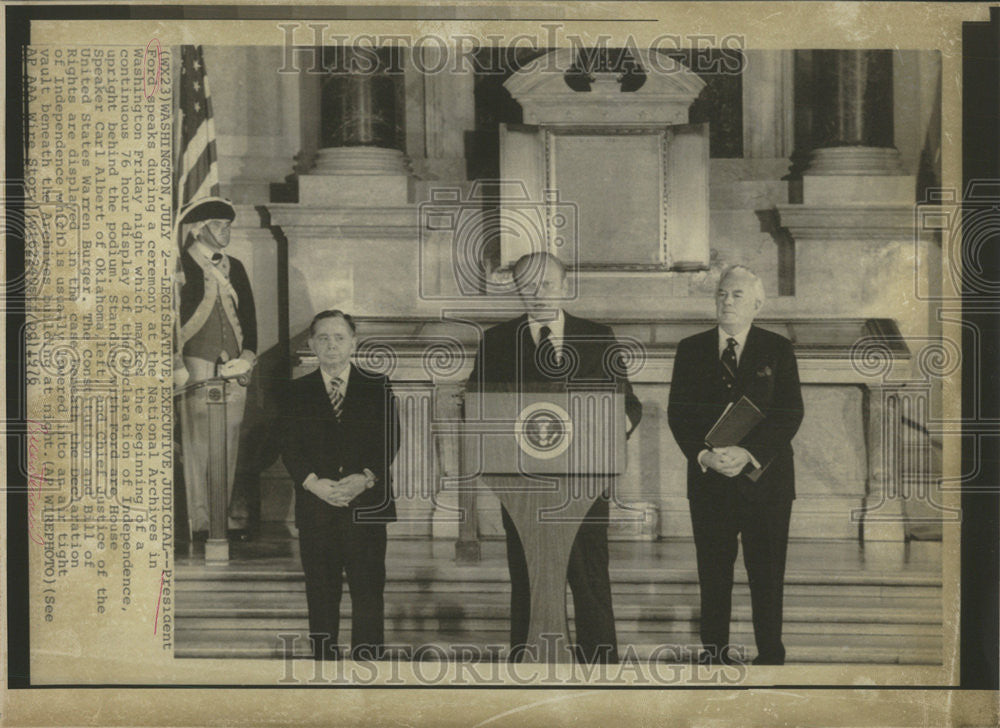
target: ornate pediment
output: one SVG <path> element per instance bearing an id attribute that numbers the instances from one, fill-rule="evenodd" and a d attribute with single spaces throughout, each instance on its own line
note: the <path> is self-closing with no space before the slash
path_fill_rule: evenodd
<path id="1" fill-rule="evenodd" d="M 639 49 L 633 52 L 646 80 L 635 90 L 625 90 L 618 73 L 600 71 L 591 73 L 589 79 L 589 90 L 574 90 L 567 82 L 567 72 L 576 62 L 578 48 L 564 48 L 543 55 L 512 75 L 504 85 L 522 107 L 526 124 L 551 125 L 672 125 L 688 123 L 688 109 L 706 84 L 701 78 L 675 58 L 655 51 Z"/>

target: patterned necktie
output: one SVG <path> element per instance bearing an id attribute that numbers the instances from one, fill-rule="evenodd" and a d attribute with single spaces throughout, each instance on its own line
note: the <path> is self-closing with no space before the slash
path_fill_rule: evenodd
<path id="1" fill-rule="evenodd" d="M 328 393 L 335 417 L 339 420 L 342 412 L 343 401 L 344 399 L 341 388 L 343 381 L 339 376 L 332 380 L 330 389 Z"/>
<path id="2" fill-rule="evenodd" d="M 721 359 L 724 369 L 724 378 L 728 387 L 732 387 L 735 383 L 736 379 L 737 365 L 736 350 L 737 342 L 735 338 L 729 337 L 727 340 L 727 346 L 722 354 Z"/>

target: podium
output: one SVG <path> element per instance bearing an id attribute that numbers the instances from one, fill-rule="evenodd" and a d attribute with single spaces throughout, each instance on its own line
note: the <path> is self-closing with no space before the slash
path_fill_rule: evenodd
<path id="1" fill-rule="evenodd" d="M 499 499 L 513 521 L 523 544 L 530 584 L 530 620 L 525 661 L 568 662 L 573 661 L 566 609 L 567 570 L 572 546 L 584 516 L 612 478 L 625 470 L 626 424 L 623 395 L 612 388 L 559 388 L 527 391 L 473 391 L 467 395 L 463 438 L 464 460 L 472 474 L 478 474 Z"/>

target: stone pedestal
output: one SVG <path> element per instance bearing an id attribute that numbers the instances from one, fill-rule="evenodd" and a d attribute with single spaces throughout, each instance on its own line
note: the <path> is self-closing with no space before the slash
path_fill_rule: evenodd
<path id="1" fill-rule="evenodd" d="M 289 330 L 293 337 L 303 331 L 315 313 L 328 308 L 340 308 L 354 315 L 440 315 L 440 305 L 420 298 L 420 277 L 414 273 L 419 269 L 420 234 L 417 210 L 412 206 L 334 206 L 290 204 L 273 204 L 268 206 L 272 224 L 279 227 L 287 240 L 288 250 Z"/>
<path id="2" fill-rule="evenodd" d="M 824 205 L 833 200 L 843 204 L 870 205 L 904 205 L 913 203 L 916 189 L 916 177 L 907 175 L 881 175 L 877 176 L 859 175 L 834 175 L 822 176 L 804 175 L 803 180 L 803 202 L 807 205 Z"/>
<path id="3" fill-rule="evenodd" d="M 830 311 L 850 310 L 854 315 L 877 318 L 892 313 L 906 336 L 926 334 L 928 328 L 928 312 L 921 306 L 900 304 L 919 290 L 919 274 L 940 251 L 924 234 L 915 240 L 913 207 L 904 205 L 856 204 L 839 206 L 783 205 L 778 207 L 782 226 L 788 230 L 794 242 L 796 263 L 796 310 L 799 315 L 829 315 Z"/>

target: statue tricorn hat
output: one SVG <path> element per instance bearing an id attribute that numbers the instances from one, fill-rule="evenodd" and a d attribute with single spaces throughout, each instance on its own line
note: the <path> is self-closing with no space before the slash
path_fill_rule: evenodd
<path id="1" fill-rule="evenodd" d="M 210 219 L 224 219 L 232 221 L 236 215 L 234 206 L 229 200 L 221 197 L 208 197 L 191 201 L 186 207 L 182 209 L 178 218 L 178 225 L 191 224 Z"/>

